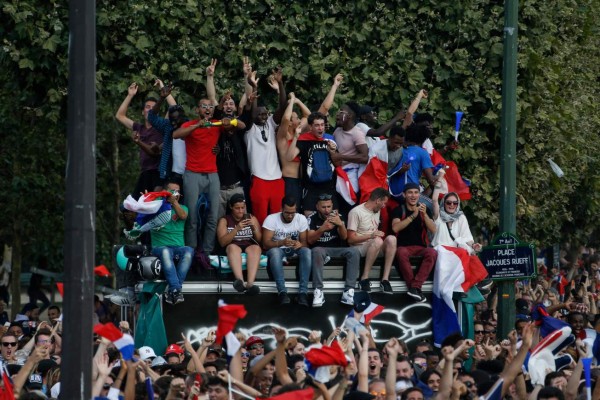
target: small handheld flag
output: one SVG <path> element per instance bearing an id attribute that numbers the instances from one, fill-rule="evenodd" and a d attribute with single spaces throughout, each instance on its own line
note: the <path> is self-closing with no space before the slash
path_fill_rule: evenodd
<path id="1" fill-rule="evenodd" d="M 455 141 L 458 142 L 458 136 L 459 136 L 461 120 L 463 116 L 463 112 L 461 111 L 456 111 L 455 113 L 456 117 L 455 128 Z"/>
<path id="2" fill-rule="evenodd" d="M 134 347 L 134 341 L 131 335 L 125 334 L 120 330 L 112 323 L 103 324 L 99 323 L 94 326 L 94 333 L 95 333 L 113 342 L 116 347 L 118 348 L 122 355 L 125 360 L 129 360 L 133 359 Z"/>

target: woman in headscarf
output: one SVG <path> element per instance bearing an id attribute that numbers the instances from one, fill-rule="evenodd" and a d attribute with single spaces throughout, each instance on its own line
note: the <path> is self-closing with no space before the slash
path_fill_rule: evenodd
<path id="1" fill-rule="evenodd" d="M 432 242 L 432 246 L 444 245 L 462 248 L 470 254 L 480 251 L 482 246 L 478 243 L 475 243 L 466 217 L 461 209 L 459 196 L 455 192 L 450 192 L 445 195 L 441 201 L 442 207 L 435 200 L 433 207 L 433 219 L 436 225 L 437 230 Z"/>

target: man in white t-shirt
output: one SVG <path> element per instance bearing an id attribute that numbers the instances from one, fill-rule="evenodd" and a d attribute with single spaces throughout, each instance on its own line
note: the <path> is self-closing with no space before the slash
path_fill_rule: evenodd
<path id="1" fill-rule="evenodd" d="M 290 300 L 285 283 L 283 267 L 284 259 L 291 257 L 299 257 L 299 292 L 297 300 L 298 304 L 308 307 L 308 282 L 312 267 L 311 253 L 307 242 L 308 222 L 305 216 L 297 212 L 295 197 L 287 195 L 283 198 L 281 206 L 282 211 L 268 216 L 264 221 L 262 238 L 263 248 L 267 251 L 268 263 L 276 283 L 280 304 L 289 304 Z"/>
<path id="2" fill-rule="evenodd" d="M 347 227 L 348 233 L 347 241 L 349 245 L 358 247 L 361 256 L 365 258 L 364 270 L 359 282 L 361 290 L 369 292 L 371 290 L 369 278 L 370 271 L 377 257 L 382 254 L 384 255 L 384 269 L 380 286 L 383 293 L 390 294 L 394 292 L 389 281 L 389 277 L 396 250 L 396 237 L 391 235 L 385 236 L 385 233 L 379 229 L 380 221 L 380 210 L 385 207 L 387 202 L 390 197 L 390 193 L 385 188 L 376 188 L 372 192 L 368 200 L 364 203 L 352 209 L 349 214 Z"/>

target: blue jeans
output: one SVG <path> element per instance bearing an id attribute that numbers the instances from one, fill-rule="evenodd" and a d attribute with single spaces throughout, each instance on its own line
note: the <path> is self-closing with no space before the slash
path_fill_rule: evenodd
<path id="1" fill-rule="evenodd" d="M 308 293 L 308 282 L 312 267 L 311 250 L 305 247 L 295 250 L 291 248 L 282 248 L 276 247 L 267 251 L 267 255 L 270 268 L 276 283 L 277 289 L 279 293 L 287 291 L 285 283 L 282 258 L 285 257 L 290 258 L 295 256 L 299 256 L 299 293 Z"/>
<path id="2" fill-rule="evenodd" d="M 185 246 L 181 247 L 163 246 L 165 247 L 157 247 L 153 248 L 152 253 L 155 256 L 160 258 L 162 265 L 162 269 L 169 286 L 169 291 L 173 291 L 176 290 L 181 291 L 183 282 L 184 282 L 191 265 L 194 253 L 194 248 Z M 177 266 L 175 266 L 175 260 L 178 260 Z"/>

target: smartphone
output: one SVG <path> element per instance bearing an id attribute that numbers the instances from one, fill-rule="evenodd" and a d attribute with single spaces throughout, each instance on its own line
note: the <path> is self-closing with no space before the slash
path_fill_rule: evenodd
<path id="1" fill-rule="evenodd" d="M 245 213 L 243 216 L 243 220 L 247 220 L 251 219 L 251 215 L 249 213 Z"/>
<path id="2" fill-rule="evenodd" d="M 9 328 L 11 326 L 11 322 L 7 321 L 9 322 L 5 322 L 4 327 Z"/>

